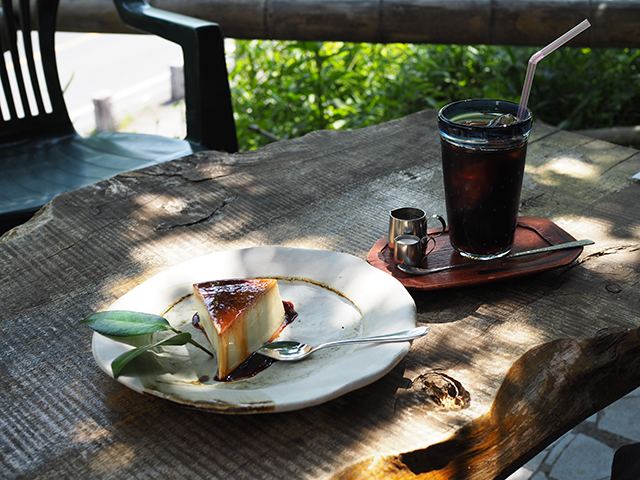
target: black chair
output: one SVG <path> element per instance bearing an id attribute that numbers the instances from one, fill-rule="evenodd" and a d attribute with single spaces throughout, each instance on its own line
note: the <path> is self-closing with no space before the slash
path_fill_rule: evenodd
<path id="1" fill-rule="evenodd" d="M 153 8 L 142 0 L 115 0 L 118 11 L 124 22 L 140 30 L 158 35 L 182 46 L 184 59 L 187 136 L 184 140 L 149 135 L 107 132 L 84 138 L 75 131 L 68 114 L 58 76 L 54 45 L 55 25 L 59 0 L 36 0 L 36 9 L 30 10 L 30 0 L 19 0 L 18 12 L 14 9 L 15 1 L 1 0 L 0 23 L 0 52 L 9 52 L 1 63 L 0 122 L 0 233 L 26 220 L 56 195 L 126 172 L 183 156 L 202 150 L 223 150 L 236 153 L 238 146 L 224 53 L 224 42 L 219 25 Z M 32 31 L 38 32 L 37 51 L 32 43 Z M 19 65 L 21 50 L 26 59 L 22 68 L 12 68 Z M 41 70 L 37 64 L 41 58 Z"/>

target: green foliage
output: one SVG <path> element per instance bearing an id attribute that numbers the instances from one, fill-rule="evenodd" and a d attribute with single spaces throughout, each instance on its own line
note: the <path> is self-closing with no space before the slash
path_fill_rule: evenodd
<path id="1" fill-rule="evenodd" d="M 536 73 L 530 103 L 535 115 L 542 120 L 559 127 L 568 129 L 605 128 L 620 125 L 635 125 L 640 123 L 640 50 L 607 50 L 585 49 L 579 50 L 561 49 L 547 58 L 552 61 L 547 65 L 542 65 L 547 59 L 542 61 Z"/>
<path id="2" fill-rule="evenodd" d="M 255 41 L 236 41 L 235 64 L 230 76 L 241 150 L 246 150 L 266 144 L 268 140 L 249 130 L 251 123 L 283 139 L 296 137 L 318 129 L 354 129 L 394 119 L 428 108 L 438 108 L 452 101 L 467 98 L 498 98 L 519 101 L 528 60 L 537 48 L 516 47 L 394 44 L 351 44 L 336 42 L 283 42 Z M 562 48 L 544 59 L 538 66 L 529 103 L 536 119 L 565 128 L 574 129 L 640 124 L 640 50 L 599 50 Z"/>

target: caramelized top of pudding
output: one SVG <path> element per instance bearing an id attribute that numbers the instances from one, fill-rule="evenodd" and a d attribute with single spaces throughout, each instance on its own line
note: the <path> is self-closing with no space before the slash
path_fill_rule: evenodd
<path id="1" fill-rule="evenodd" d="M 231 279 L 227 280 L 210 281 L 194 284 L 194 289 L 201 298 L 210 315 L 217 332 L 221 334 L 227 329 L 242 312 L 248 308 L 266 292 L 278 283 L 275 279 Z"/>

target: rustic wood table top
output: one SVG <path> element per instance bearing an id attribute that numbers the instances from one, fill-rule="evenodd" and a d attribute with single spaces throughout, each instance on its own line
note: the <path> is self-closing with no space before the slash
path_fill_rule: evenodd
<path id="1" fill-rule="evenodd" d="M 402 206 L 419 206 L 430 212 L 444 212 L 440 151 L 435 111 L 425 111 L 391 122 L 351 132 L 319 132 L 252 151 L 235 154 L 205 152 L 114 178 L 56 198 L 31 222 L 7 233 L 0 243 L 1 272 L 0 293 L 0 457 L 3 478 L 201 478 L 268 479 L 297 478 L 474 479 L 505 478 L 564 432 L 640 385 L 640 185 L 631 178 L 640 170 L 640 152 L 537 124 L 530 139 L 520 215 L 550 220 L 574 237 L 594 239 L 575 262 L 561 268 L 508 281 L 432 291 L 411 290 L 420 323 L 431 326 L 430 334 L 414 342 L 407 356 L 380 380 L 323 404 L 286 413 L 223 415 L 185 407 L 131 390 L 103 373 L 92 358 L 91 330 L 78 324 L 83 317 L 104 309 L 134 287 L 177 264 L 213 252 L 264 245 L 278 245 L 343 252 L 365 259 L 372 246 L 386 235 L 389 210 Z"/>

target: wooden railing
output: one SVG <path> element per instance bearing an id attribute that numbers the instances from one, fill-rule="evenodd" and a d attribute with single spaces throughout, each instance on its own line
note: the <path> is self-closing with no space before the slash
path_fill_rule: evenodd
<path id="1" fill-rule="evenodd" d="M 592 23 L 592 27 L 569 45 L 603 48 L 640 47 L 640 1 L 631 0 L 596 1 L 592 0 L 295 0 L 151 0 L 151 4 L 157 7 L 219 23 L 228 38 L 388 43 L 394 42 L 411 43 L 521 45 L 543 46 L 586 18 Z M 111 0 L 61 0 L 58 18 L 58 30 L 115 33 L 131 32 L 120 20 Z"/>

